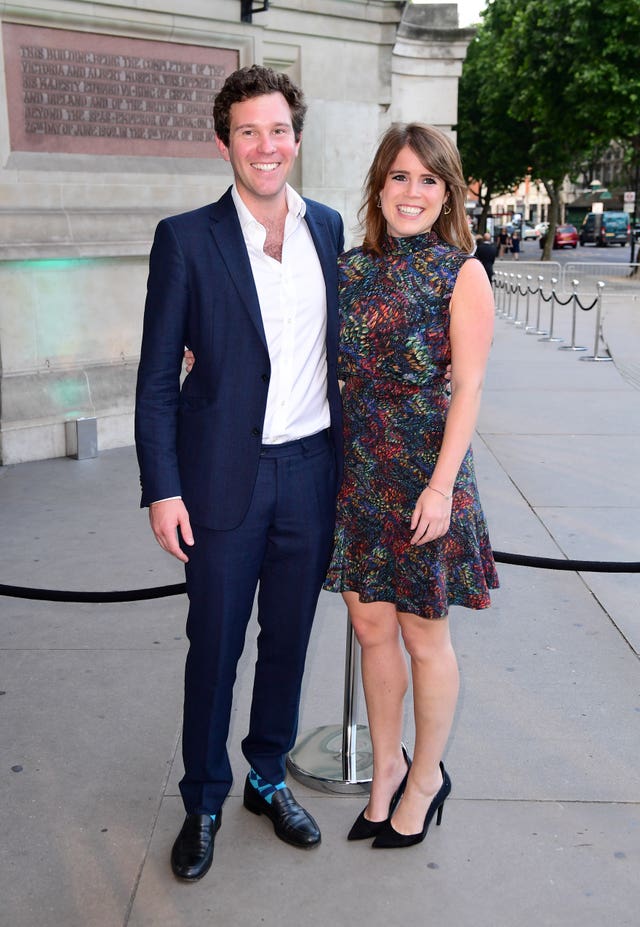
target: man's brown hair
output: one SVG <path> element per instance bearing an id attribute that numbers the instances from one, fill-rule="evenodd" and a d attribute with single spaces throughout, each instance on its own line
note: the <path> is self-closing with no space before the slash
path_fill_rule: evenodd
<path id="1" fill-rule="evenodd" d="M 290 109 L 295 140 L 299 141 L 302 132 L 305 114 L 307 109 L 302 92 L 290 79 L 287 75 L 259 65 L 254 65 L 237 70 L 228 76 L 222 88 L 215 98 L 213 111 L 215 132 L 218 138 L 228 147 L 230 140 L 230 113 L 232 104 L 259 96 L 278 93 L 283 95 Z"/>

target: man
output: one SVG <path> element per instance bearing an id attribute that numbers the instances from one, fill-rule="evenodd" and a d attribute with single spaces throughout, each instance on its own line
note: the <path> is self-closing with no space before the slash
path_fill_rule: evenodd
<path id="1" fill-rule="evenodd" d="M 230 74 L 214 103 L 216 145 L 233 170 L 234 185 L 215 203 L 159 223 L 151 254 L 136 404 L 136 441 L 141 474 L 142 505 L 149 505 L 151 527 L 161 547 L 185 563 L 189 607 L 183 738 L 184 778 L 179 782 L 187 816 L 170 855 L 175 876 L 191 881 L 202 877 L 209 869 L 224 802 L 233 780 L 226 746 L 236 671 L 257 586 L 260 629 L 249 728 L 241 748 L 251 768 L 244 787 L 244 807 L 269 817 L 279 838 L 304 849 L 320 844 L 319 827 L 284 785 L 285 758 L 295 741 L 302 674 L 313 617 L 331 549 L 336 491 L 341 461 L 341 410 L 336 370 L 338 321 L 336 258 L 343 245 L 342 221 L 336 211 L 302 198 L 286 183 L 298 153 L 306 108 L 300 91 L 286 76 L 256 65 Z M 184 345 L 191 347 L 198 361 L 180 389 L 179 382 Z"/>
<path id="2" fill-rule="evenodd" d="M 489 232 L 485 232 L 482 236 L 476 236 L 476 247 L 475 256 L 483 265 L 491 283 L 493 279 L 493 269 L 497 254 L 497 249 L 491 240 L 491 236 Z"/>

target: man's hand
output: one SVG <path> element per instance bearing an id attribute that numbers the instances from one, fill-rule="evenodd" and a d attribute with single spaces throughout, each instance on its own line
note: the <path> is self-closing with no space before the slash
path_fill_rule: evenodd
<path id="1" fill-rule="evenodd" d="M 189 559 L 179 546 L 177 530 L 179 528 L 184 543 L 193 547 L 194 541 L 187 509 L 181 499 L 169 499 L 152 503 L 149 508 L 149 517 L 152 530 L 160 546 L 167 552 L 186 564 Z"/>

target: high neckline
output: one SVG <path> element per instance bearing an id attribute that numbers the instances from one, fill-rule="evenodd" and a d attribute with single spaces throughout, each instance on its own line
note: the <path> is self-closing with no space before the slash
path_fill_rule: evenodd
<path id="1" fill-rule="evenodd" d="M 390 254 L 400 254 L 413 253 L 423 250 L 435 244 L 439 240 L 437 235 L 433 230 L 413 236 L 403 237 L 396 237 L 386 234 L 383 243 L 383 252 Z"/>

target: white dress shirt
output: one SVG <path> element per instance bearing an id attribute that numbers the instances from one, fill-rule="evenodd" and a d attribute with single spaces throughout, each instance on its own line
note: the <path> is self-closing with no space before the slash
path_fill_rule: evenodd
<path id="1" fill-rule="evenodd" d="M 321 265 L 305 219 L 306 203 L 288 184 L 285 189 L 288 209 L 285 225 L 281 263 L 268 255 L 263 250 L 267 234 L 265 227 L 255 219 L 241 198 L 234 184 L 232 194 L 248 253 L 258 296 L 271 365 L 271 371 L 262 441 L 266 444 L 277 444 L 309 436 L 329 427 L 330 417 L 327 394 L 326 323 L 326 290 Z"/>

